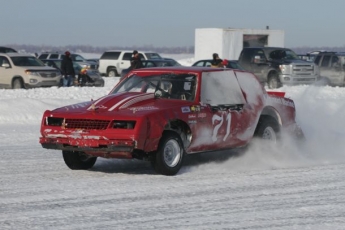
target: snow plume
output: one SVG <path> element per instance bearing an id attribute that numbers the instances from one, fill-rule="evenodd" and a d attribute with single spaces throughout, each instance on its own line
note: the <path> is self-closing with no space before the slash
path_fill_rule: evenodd
<path id="1" fill-rule="evenodd" d="M 243 154 L 237 154 L 237 151 L 225 151 L 214 153 L 207 153 L 196 156 L 194 161 L 188 170 L 216 170 L 231 170 L 235 171 L 259 169 L 269 169 L 299 167 L 316 165 L 335 164 L 345 162 L 345 92 L 344 88 L 334 87 L 302 86 L 297 86 L 291 87 L 285 86 L 278 90 L 286 92 L 286 97 L 293 99 L 295 103 L 297 113 L 296 116 L 297 123 L 301 126 L 306 138 L 305 142 L 301 144 L 287 135 L 283 135 L 284 140 L 282 144 L 267 146 L 264 141 L 253 140 L 248 148 L 240 152 Z"/>

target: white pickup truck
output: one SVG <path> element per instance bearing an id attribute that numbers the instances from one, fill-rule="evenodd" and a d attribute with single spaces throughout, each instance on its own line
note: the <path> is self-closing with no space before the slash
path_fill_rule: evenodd
<path id="1" fill-rule="evenodd" d="M 133 51 L 128 51 L 110 50 L 112 51 L 107 51 L 103 53 L 99 60 L 99 67 L 98 69 L 101 74 L 101 75 L 106 76 L 114 77 L 116 76 L 120 76 L 123 69 L 126 69 L 130 67 L 130 60 L 132 56 Z M 139 55 L 142 60 L 153 59 L 162 59 L 162 58 L 158 53 L 150 52 L 142 52 L 138 51 Z"/>

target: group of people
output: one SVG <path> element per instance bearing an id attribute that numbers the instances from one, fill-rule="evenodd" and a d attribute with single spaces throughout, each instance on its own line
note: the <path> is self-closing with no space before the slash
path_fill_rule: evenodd
<path id="1" fill-rule="evenodd" d="M 62 74 L 63 76 L 61 85 L 64 87 L 67 87 L 75 85 L 75 76 L 76 74 L 73 66 L 73 62 L 71 58 L 71 55 L 69 51 L 66 51 L 62 61 L 61 64 L 61 68 Z M 78 81 L 77 85 L 82 86 L 87 82 L 90 81 L 90 77 L 87 74 L 87 70 L 88 69 L 84 68 L 78 73 L 78 77 L 77 81 Z"/>
<path id="2" fill-rule="evenodd" d="M 66 51 L 63 59 L 61 63 L 61 70 L 63 75 L 62 86 L 68 87 L 74 85 L 75 73 L 73 66 L 73 62 L 71 58 L 71 55 L 69 51 Z M 141 59 L 137 50 L 134 50 L 130 61 L 130 65 L 129 70 L 142 68 L 143 66 Z M 226 59 L 222 60 L 217 53 L 213 53 L 213 58 L 211 63 L 211 67 L 218 68 L 222 68 L 226 67 L 228 63 Z M 81 81 L 85 81 L 85 78 L 87 78 L 87 70 L 83 69 L 79 74 L 78 78 L 78 82 Z"/>

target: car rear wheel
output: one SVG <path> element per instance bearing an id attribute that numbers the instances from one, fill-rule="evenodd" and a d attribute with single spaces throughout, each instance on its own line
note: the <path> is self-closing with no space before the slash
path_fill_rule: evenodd
<path id="1" fill-rule="evenodd" d="M 14 80 L 13 83 L 12 88 L 15 89 L 20 89 L 24 88 L 24 85 L 22 80 L 18 78 Z"/>
<path id="2" fill-rule="evenodd" d="M 65 163 L 70 169 L 75 170 L 85 170 L 89 169 L 93 167 L 97 159 L 97 157 L 93 157 L 86 154 L 82 152 L 74 151 L 62 151 L 64 162 L 65 160 Z"/>
<path id="3" fill-rule="evenodd" d="M 180 136 L 174 132 L 165 132 L 162 137 L 158 146 L 158 150 L 152 160 L 152 164 L 157 173 L 165 175 L 173 175 L 177 174 L 180 169 L 182 165 L 184 154 L 184 150 L 182 142 Z"/>
<path id="4" fill-rule="evenodd" d="M 255 132 L 255 136 L 264 140 L 267 140 L 272 142 L 275 143 L 279 140 L 279 125 L 272 117 L 266 116 L 262 116 L 259 121 Z"/>
<path id="5" fill-rule="evenodd" d="M 109 77 L 116 77 L 118 75 L 116 69 L 109 69 L 107 75 Z"/>

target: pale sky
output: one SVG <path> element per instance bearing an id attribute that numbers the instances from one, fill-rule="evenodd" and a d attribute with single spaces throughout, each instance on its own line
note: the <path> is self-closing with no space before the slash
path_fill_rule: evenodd
<path id="1" fill-rule="evenodd" d="M 67 45 L 114 46 L 136 46 L 151 45 L 155 47 L 194 46 L 195 28 L 232 28 L 265 29 L 268 25 L 270 29 L 285 30 L 285 47 L 318 46 L 345 47 L 345 0 L 331 0 L 327 1 L 307 0 L 291 0 L 287 1 L 269 0 L 134 0 L 60 0 L 56 1 L 48 0 L 0 0 L 0 18 L 1 24 L 0 45 L 15 44 L 66 46 Z"/>

